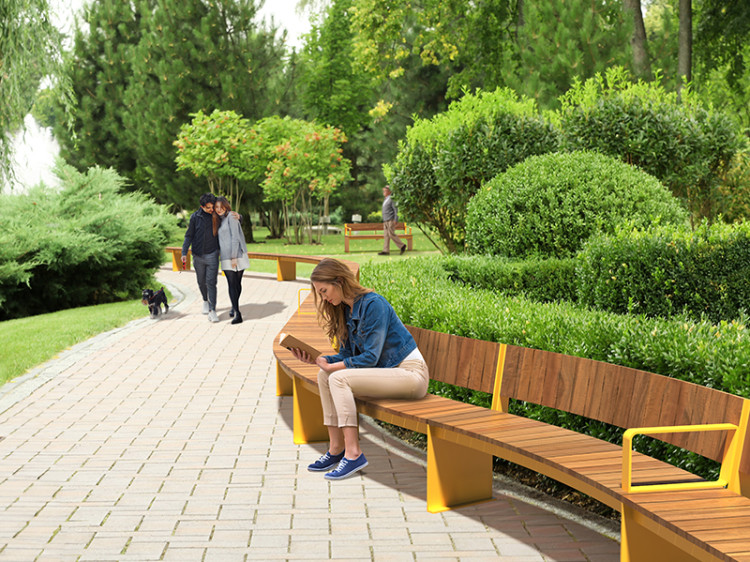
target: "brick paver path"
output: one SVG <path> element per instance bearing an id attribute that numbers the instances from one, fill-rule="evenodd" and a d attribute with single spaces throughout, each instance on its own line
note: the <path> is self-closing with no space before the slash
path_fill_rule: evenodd
<path id="1" fill-rule="evenodd" d="M 0 390 L 0 514 L 0 561 L 34 561 L 177 560 L 181 562 L 253 560 L 422 560 L 619 561 L 619 543 L 563 515 L 538 507 L 501 488 L 495 501 L 436 515 L 426 512 L 424 455 L 404 447 L 369 424 L 363 424 L 363 446 L 371 466 L 350 480 L 330 483 L 304 467 L 326 449 L 323 444 L 296 446 L 292 442 L 290 397 L 276 398 L 272 341 L 293 311 L 302 282 L 278 283 L 273 276 L 246 273 L 242 298 L 244 324 L 229 324 L 225 280 L 219 278 L 219 324 L 210 324 L 202 313 L 192 273 L 174 273 L 164 268 L 158 277 L 183 295 L 183 301 L 160 320 L 143 319 L 79 345 Z"/>

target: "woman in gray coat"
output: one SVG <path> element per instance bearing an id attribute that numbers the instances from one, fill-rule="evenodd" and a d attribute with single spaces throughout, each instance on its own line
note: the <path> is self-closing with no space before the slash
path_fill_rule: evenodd
<path id="1" fill-rule="evenodd" d="M 217 197 L 214 206 L 215 212 L 221 221 L 218 231 L 218 238 L 220 253 L 220 264 L 228 283 L 229 296 L 232 306 L 229 317 L 233 317 L 232 324 L 238 324 L 243 321 L 239 307 L 239 298 L 242 290 L 241 283 L 244 270 L 249 267 L 249 261 L 247 253 L 246 242 L 239 221 L 231 211 L 231 207 L 226 197 Z"/>

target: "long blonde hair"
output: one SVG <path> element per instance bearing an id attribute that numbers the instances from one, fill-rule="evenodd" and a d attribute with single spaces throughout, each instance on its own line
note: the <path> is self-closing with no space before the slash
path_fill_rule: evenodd
<path id="1" fill-rule="evenodd" d="M 347 300 L 354 300 L 360 296 L 373 291 L 360 285 L 352 271 L 344 263 L 332 258 L 324 258 L 314 269 L 310 277 L 311 282 L 326 283 L 337 286 L 341 289 L 343 298 Z M 320 297 L 313 285 L 312 290 L 319 321 L 330 340 L 334 339 L 341 344 L 346 341 L 348 334 L 345 316 L 345 307 L 344 303 L 335 306 Z"/>

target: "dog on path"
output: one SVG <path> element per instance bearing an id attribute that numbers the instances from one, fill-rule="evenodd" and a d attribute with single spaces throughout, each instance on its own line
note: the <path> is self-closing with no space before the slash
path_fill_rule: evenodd
<path id="1" fill-rule="evenodd" d="M 142 291 L 142 304 L 147 305 L 150 313 L 150 317 L 153 319 L 157 318 L 161 313 L 161 307 L 164 306 L 164 311 L 165 315 L 169 311 L 169 307 L 166 296 L 164 292 L 164 287 L 155 292 L 149 288 Z"/>

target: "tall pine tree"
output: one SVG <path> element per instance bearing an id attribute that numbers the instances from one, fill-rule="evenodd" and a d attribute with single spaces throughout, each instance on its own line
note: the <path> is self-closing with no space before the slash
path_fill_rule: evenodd
<path id="1" fill-rule="evenodd" d="M 278 110 L 279 100 L 277 86 L 280 82 L 284 51 L 274 32 L 261 29 L 255 23 L 257 8 L 253 0 L 161 0 L 157 8 L 144 17 L 141 40 L 135 49 L 132 61 L 132 77 L 125 95 L 126 111 L 124 117 L 128 142 L 133 146 L 136 153 L 135 181 L 143 185 L 159 200 L 188 208 L 194 207 L 200 194 L 208 189 L 205 182 L 175 170 L 173 142 L 181 125 L 189 121 L 191 114 L 201 110 L 210 114 L 214 109 L 232 110 L 252 121 Z"/>
<path id="2" fill-rule="evenodd" d="M 92 166 L 112 167 L 122 175 L 132 180 L 136 164 L 135 149 L 127 143 L 123 120 L 125 91 L 130 81 L 133 50 L 140 40 L 141 34 L 140 24 L 143 10 L 151 11 L 156 0 L 134 4 L 117 0 L 104 0 L 91 3 L 85 10 L 83 20 L 85 24 L 76 26 L 73 54 L 68 65 L 77 105 L 73 114 L 75 138 L 71 136 L 61 117 L 65 110 L 58 106 L 54 129 L 55 135 L 60 145 L 62 157 L 81 171 Z"/>

